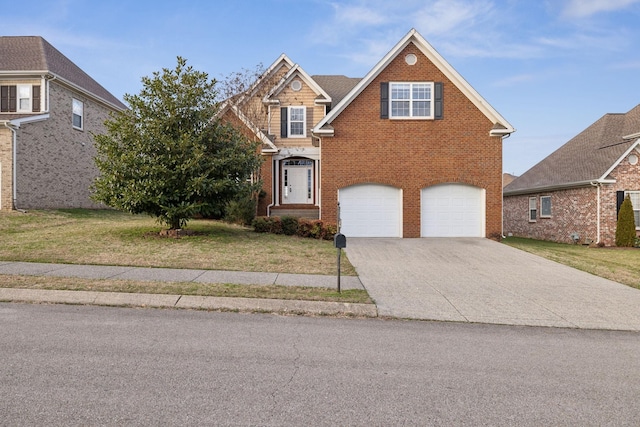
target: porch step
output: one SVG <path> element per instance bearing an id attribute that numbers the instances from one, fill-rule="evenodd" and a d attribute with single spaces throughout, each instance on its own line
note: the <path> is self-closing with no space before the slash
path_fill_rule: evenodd
<path id="1" fill-rule="evenodd" d="M 274 209 L 272 208 L 270 212 L 271 216 L 276 216 L 280 217 L 287 216 L 300 218 L 313 219 L 319 219 L 319 208 L 311 209 Z"/>

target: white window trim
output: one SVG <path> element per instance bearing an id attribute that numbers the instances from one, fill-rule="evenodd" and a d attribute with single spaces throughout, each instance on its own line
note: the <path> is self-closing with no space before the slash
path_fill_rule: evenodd
<path id="1" fill-rule="evenodd" d="M 33 94 L 33 89 L 31 84 L 16 84 L 16 111 L 21 113 L 26 112 L 32 112 Z M 26 109 L 21 108 L 21 99 L 29 99 L 28 106 Z M 20 96 L 21 88 L 27 88 L 28 94 L 27 98 Z"/>
<path id="2" fill-rule="evenodd" d="M 630 194 L 639 195 L 638 198 L 639 200 L 640 198 L 640 191 L 625 191 L 625 197 Z M 634 219 L 635 217 L 635 213 L 636 211 L 640 211 L 640 203 L 638 203 L 638 206 L 634 205 L 632 199 L 632 203 L 634 214 Z M 635 225 L 636 225 L 635 229 L 638 230 L 640 230 L 640 224 L 636 223 Z"/>
<path id="3" fill-rule="evenodd" d="M 306 138 L 306 106 L 289 106 L 287 114 L 288 114 L 287 121 L 287 138 Z M 301 109 L 303 112 L 302 127 L 302 131 L 303 131 L 302 135 L 294 135 L 291 131 L 291 126 L 294 122 L 292 119 L 292 109 Z M 295 123 L 300 123 L 300 121 L 295 121 Z"/>
<path id="4" fill-rule="evenodd" d="M 528 216 L 529 223 L 530 222 L 536 222 L 537 220 L 537 197 L 529 197 Z M 532 212 L 535 212 L 533 216 Z M 532 205 L 532 201 L 533 203 L 533 208 Z"/>
<path id="5" fill-rule="evenodd" d="M 83 130 L 84 128 L 84 102 L 78 99 L 74 98 L 72 98 L 72 127 L 75 129 L 79 130 Z M 74 105 L 76 102 L 79 103 L 82 108 L 81 114 L 76 114 L 74 110 Z M 74 120 L 74 116 L 76 116 L 77 115 L 80 117 L 80 123 L 81 125 L 79 127 L 75 125 Z"/>
<path id="6" fill-rule="evenodd" d="M 551 200 L 551 196 L 540 196 L 540 212 L 539 217 L 542 218 L 551 218 L 552 212 Z M 548 199 L 549 201 L 549 213 L 545 214 L 543 210 L 543 199 Z"/>
<path id="7" fill-rule="evenodd" d="M 409 82 L 405 81 L 395 81 L 389 82 L 388 89 L 389 90 L 388 97 L 389 106 L 388 107 L 388 118 L 394 120 L 433 120 L 435 117 L 435 102 L 434 98 L 435 90 L 435 86 L 434 82 L 422 81 L 413 81 Z M 392 106 L 394 100 L 392 96 L 393 92 L 393 86 L 401 84 L 410 84 L 409 112 L 409 116 L 394 116 Z M 420 84 L 429 86 L 431 95 L 429 99 L 430 107 L 428 116 L 413 116 L 413 84 Z M 418 101 L 426 101 L 424 100 L 415 100 Z"/>

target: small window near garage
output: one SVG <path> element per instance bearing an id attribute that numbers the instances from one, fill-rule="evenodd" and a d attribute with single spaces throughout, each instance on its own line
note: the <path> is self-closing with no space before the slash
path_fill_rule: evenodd
<path id="1" fill-rule="evenodd" d="M 529 222 L 536 222 L 537 218 L 537 198 L 535 197 L 530 197 L 529 200 L 529 212 L 528 216 L 529 218 Z"/>
<path id="2" fill-rule="evenodd" d="M 540 199 L 540 217 L 543 218 L 550 218 L 551 216 L 551 196 L 541 196 Z"/>
<path id="3" fill-rule="evenodd" d="M 632 204 L 634 215 L 636 230 L 640 230 L 640 191 L 627 191 L 625 195 L 629 195 Z"/>
<path id="4" fill-rule="evenodd" d="M 83 102 L 73 98 L 72 103 L 72 122 L 73 128 L 81 130 L 83 129 L 83 111 L 84 107 Z"/>

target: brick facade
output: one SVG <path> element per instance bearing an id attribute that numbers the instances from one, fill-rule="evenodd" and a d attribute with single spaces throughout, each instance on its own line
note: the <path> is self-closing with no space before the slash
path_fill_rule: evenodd
<path id="1" fill-rule="evenodd" d="M 75 208 L 95 208 L 102 207 L 90 200 L 90 187 L 98 173 L 94 160 L 96 153 L 92 134 L 104 133 L 104 122 L 112 110 L 104 105 L 60 85 L 53 81 L 49 87 L 50 117 L 45 120 L 32 123 L 25 123 L 17 130 L 16 169 L 16 208 L 24 209 Z M 72 128 L 72 98 L 80 100 L 84 103 L 84 118 L 83 131 Z M 3 209 L 10 209 L 9 204 L 5 205 L 7 182 L 3 178 Z M 3 168 L 4 175 L 4 154 L 1 153 Z M 7 145 L 3 142 L 2 148 Z"/>
<path id="2" fill-rule="evenodd" d="M 579 237 L 579 243 L 587 244 L 600 242 L 607 246 L 615 246 L 615 235 L 617 220 L 616 191 L 640 191 L 640 164 L 632 165 L 624 158 L 617 167 L 611 172 L 611 177 L 616 180 L 616 184 L 601 184 L 600 189 L 600 208 L 599 217 L 600 232 L 598 236 L 598 189 L 594 186 L 587 186 L 580 188 L 566 189 L 547 192 L 539 192 L 514 196 L 504 196 L 504 232 L 515 236 L 566 243 L 573 243 L 572 234 L 577 233 Z M 529 221 L 528 215 L 529 203 L 529 197 L 535 197 L 539 214 L 540 210 L 540 196 L 551 196 L 551 216 L 547 218 L 540 217 L 534 222 Z"/>
<path id="3" fill-rule="evenodd" d="M 13 138 L 12 131 L 8 128 L 0 125 L 0 210 L 11 210 L 13 206 L 12 197 L 13 199 L 13 186 L 12 182 L 13 178 L 13 169 L 12 150 Z"/>
<path id="4" fill-rule="evenodd" d="M 493 124 L 414 44 L 409 44 L 376 78 L 332 123 L 335 136 L 322 138 L 321 190 L 322 194 L 321 219 L 335 223 L 339 189 L 355 184 L 366 183 L 386 184 L 403 190 L 403 237 L 420 237 L 420 192 L 422 188 L 442 183 L 463 183 L 486 189 L 486 236 L 496 238 L 501 235 L 502 187 L 502 138 L 488 136 Z M 431 81 L 444 83 L 444 118 L 440 120 L 393 120 L 380 118 L 380 83 L 390 81 Z M 405 55 L 414 53 L 419 58 L 415 66 L 405 63 Z"/>

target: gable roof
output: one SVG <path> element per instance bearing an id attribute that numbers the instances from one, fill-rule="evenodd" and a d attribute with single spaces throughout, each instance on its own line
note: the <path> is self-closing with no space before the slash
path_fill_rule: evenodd
<path id="1" fill-rule="evenodd" d="M 322 87 L 318 85 L 316 81 L 311 78 L 298 64 L 295 64 L 282 78 L 269 92 L 264 98 L 263 102 L 267 103 L 270 102 L 272 97 L 278 95 L 296 76 L 302 79 L 317 95 L 316 100 L 317 103 L 327 104 L 331 104 L 331 98 Z"/>
<path id="2" fill-rule="evenodd" d="M 86 93 L 116 109 L 121 110 L 127 108 L 124 104 L 43 38 L 39 36 L 0 36 L 0 75 L 33 74 L 50 75 L 81 91 Z"/>
<path id="3" fill-rule="evenodd" d="M 538 191 L 588 185 L 592 182 L 615 182 L 609 174 L 632 150 L 637 148 L 640 143 L 640 104 L 627 113 L 621 114 L 606 114 L 572 139 L 516 179 L 504 189 L 504 195 L 515 195 Z"/>
<path id="4" fill-rule="evenodd" d="M 313 129 L 312 133 L 332 135 L 333 131 L 330 124 L 398 55 L 411 42 L 471 101 L 494 125 L 491 131 L 491 135 L 508 135 L 516 130 L 492 107 L 481 96 L 415 29 L 411 29 L 374 67 L 369 73 L 356 84 L 353 88 Z"/>

